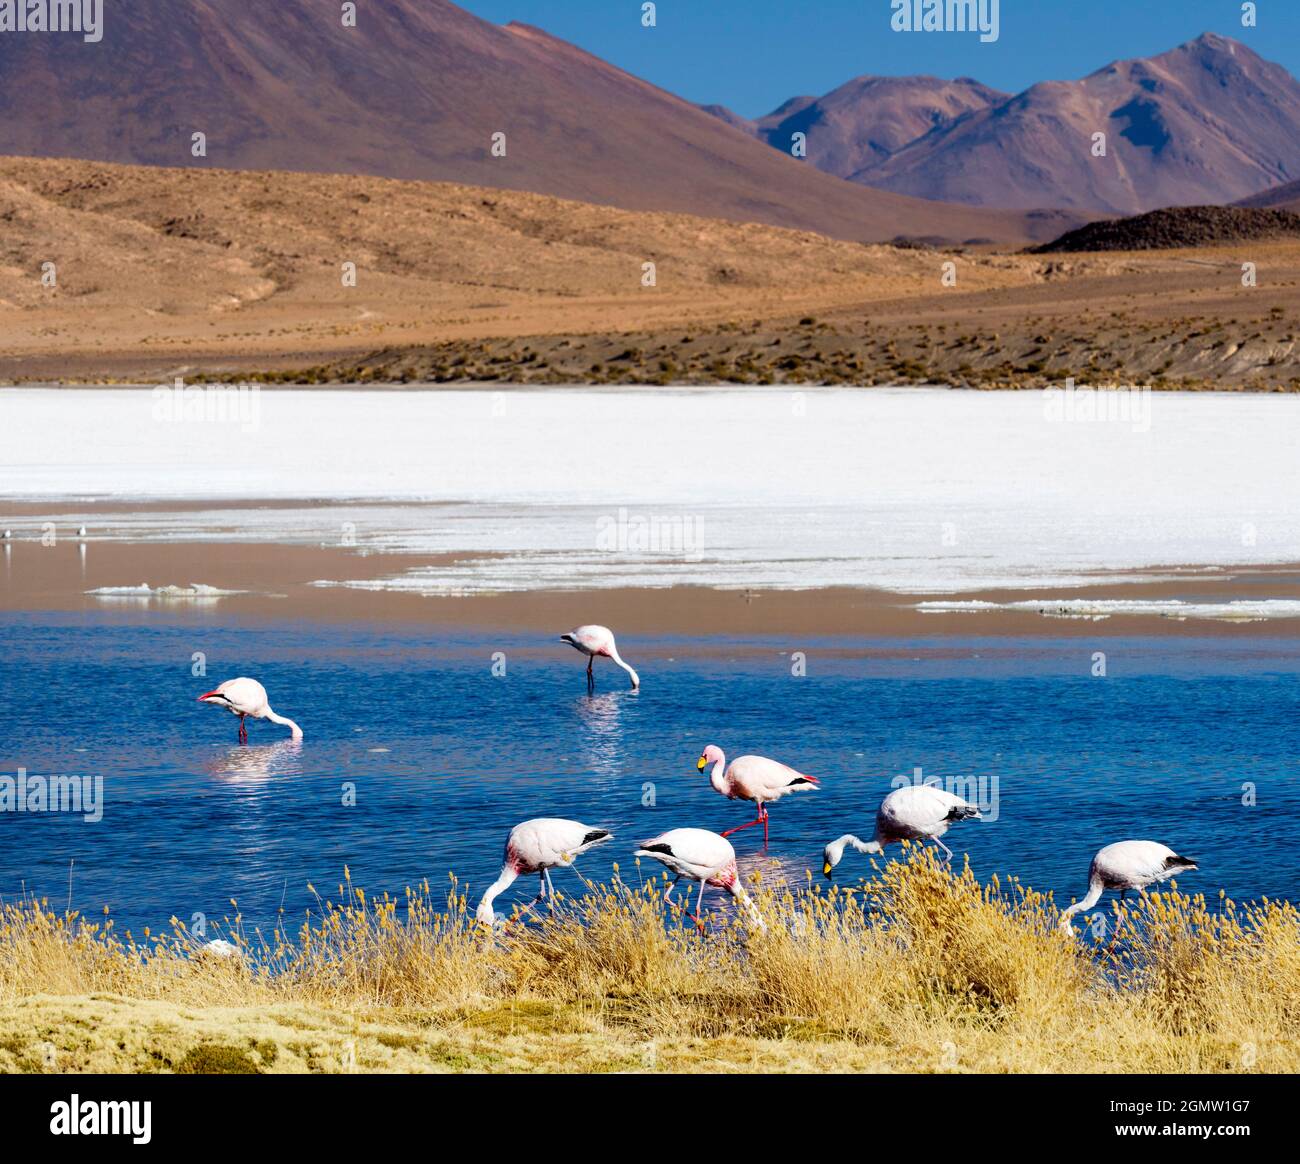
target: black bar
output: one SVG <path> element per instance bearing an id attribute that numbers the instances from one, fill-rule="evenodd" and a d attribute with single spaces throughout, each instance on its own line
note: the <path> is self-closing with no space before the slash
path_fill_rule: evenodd
<path id="1" fill-rule="evenodd" d="M 607 1132 L 632 1145 L 654 1138 L 663 1121 L 683 1120 L 695 1136 L 709 1136 L 735 1118 L 760 1137 L 764 1128 L 785 1125 L 804 1149 L 824 1143 L 869 1143 L 882 1150 L 976 1144 L 990 1134 L 1003 1143 L 1055 1143 L 1072 1149 L 1116 1146 L 1123 1140 L 1181 1146 L 1200 1141 L 1231 1151 L 1233 1142 L 1259 1143 L 1291 1129 L 1295 1080 L 1279 1076 L 752 1076 L 694 1075 L 405 1076 L 339 1075 L 331 1076 L 14 1076 L 2 1081 L 6 1148 L 50 1146 L 60 1140 L 95 1148 L 112 1137 L 85 1133 L 55 1135 L 50 1128 L 75 1094 L 81 1119 L 88 1101 L 148 1103 L 148 1148 L 176 1149 L 244 1137 L 261 1153 L 269 1147 L 376 1150 L 407 1134 L 448 1135 L 462 1143 L 481 1137 L 483 1150 L 506 1149 L 512 1130 L 530 1137 L 551 1120 L 587 1138 Z M 126 1146 L 133 1142 L 129 1132 L 115 1138 Z"/>

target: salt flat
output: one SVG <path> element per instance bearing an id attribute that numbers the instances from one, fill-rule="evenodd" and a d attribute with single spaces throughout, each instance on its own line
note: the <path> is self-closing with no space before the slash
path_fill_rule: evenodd
<path id="1" fill-rule="evenodd" d="M 1300 401 L 1293 396 L 1155 393 L 1139 421 L 1069 419 L 1040 392 L 988 393 L 925 389 L 781 390 L 259 391 L 249 408 L 225 421 L 169 418 L 149 389 L 15 389 L 0 393 L 1 497 L 49 503 L 59 522 L 91 525 L 91 537 L 340 542 L 365 550 L 450 555 L 436 564 L 364 585 L 430 592 L 693 584 L 784 589 L 845 585 L 925 593 L 1094 582 L 1132 573 L 1300 561 Z M 115 502 L 112 515 L 87 513 L 78 502 Z"/>

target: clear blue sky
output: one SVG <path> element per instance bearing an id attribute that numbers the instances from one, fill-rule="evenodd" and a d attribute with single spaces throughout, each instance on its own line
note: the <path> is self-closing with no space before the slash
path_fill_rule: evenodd
<path id="1" fill-rule="evenodd" d="M 764 115 L 790 95 L 823 93 L 860 74 L 971 76 L 997 88 L 1016 92 L 1039 80 L 1078 78 L 1115 59 L 1153 55 L 1210 30 L 1234 37 L 1300 76 L 1300 0 L 1258 0 L 1259 28 L 1243 29 L 1238 0 L 1000 0 L 1000 40 L 982 45 L 977 36 L 955 33 L 893 33 L 890 0 L 658 0 L 658 27 L 641 27 L 641 0 L 456 0 L 463 7 L 488 20 L 504 24 L 513 19 L 537 25 L 687 99 L 726 104 L 746 117 Z"/>

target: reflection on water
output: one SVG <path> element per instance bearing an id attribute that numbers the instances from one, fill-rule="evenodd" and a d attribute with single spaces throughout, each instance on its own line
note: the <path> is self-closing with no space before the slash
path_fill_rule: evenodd
<path id="1" fill-rule="evenodd" d="M 507 831 L 529 816 L 561 815 L 614 831 L 615 839 L 555 878 L 566 895 L 619 869 L 630 885 L 653 875 L 631 859 L 637 843 L 675 827 L 731 828 L 753 818 L 752 805 L 721 798 L 694 767 L 705 737 L 723 729 L 732 748 L 816 765 L 821 790 L 774 806 L 768 852 L 757 828 L 733 836 L 741 873 L 772 889 L 820 881 L 821 847 L 843 832 L 869 835 L 877 804 L 899 774 L 972 781 L 999 791 L 998 817 L 955 830 L 948 840 L 981 879 L 1009 873 L 1066 901 L 1082 889 L 1091 855 L 1107 841 L 1146 835 L 1204 858 L 1184 887 L 1243 900 L 1264 895 L 1300 899 L 1297 682 L 1300 648 L 1288 639 L 1108 638 L 1108 679 L 1089 676 L 1091 645 L 1045 639 L 800 644 L 819 653 L 815 677 L 792 682 L 776 651 L 790 644 L 657 640 L 635 642 L 644 687 L 583 692 L 582 677 L 545 642 L 461 633 L 431 643 L 427 628 L 226 621 L 154 610 L 0 616 L 0 774 L 102 774 L 104 820 L 91 825 L 75 814 L 0 813 L 0 898 L 27 892 L 65 901 L 70 862 L 75 862 L 74 906 L 93 914 L 107 903 L 121 928 L 229 912 L 232 897 L 249 924 L 271 928 L 283 900 L 290 929 L 315 902 L 306 886 L 334 887 L 345 868 L 373 895 L 429 879 L 438 894 L 453 871 L 473 899 L 496 876 Z M 253 724 L 255 745 L 235 746 L 236 720 L 195 703 L 191 658 L 200 649 L 222 674 L 255 674 L 308 732 L 300 744 Z M 494 677 L 482 661 L 503 646 L 511 651 L 509 677 Z M 1257 808 L 1243 806 L 1243 784 L 1258 788 Z M 732 907 L 710 889 L 705 900 L 726 914 Z M 869 872 L 867 862 L 846 867 L 845 881 Z"/>
<path id="2" fill-rule="evenodd" d="M 285 777 L 301 775 L 303 771 L 303 741 L 285 740 L 274 744 L 234 746 L 205 763 L 204 768 L 213 778 L 238 783 L 259 783 L 275 777 Z"/>
<path id="3" fill-rule="evenodd" d="M 627 700 L 636 698 L 637 691 L 595 693 L 581 696 L 576 704 L 582 728 L 582 752 L 586 768 L 601 778 L 601 783 L 608 785 L 620 778 L 626 767 L 626 760 L 621 723 L 622 710 Z"/>

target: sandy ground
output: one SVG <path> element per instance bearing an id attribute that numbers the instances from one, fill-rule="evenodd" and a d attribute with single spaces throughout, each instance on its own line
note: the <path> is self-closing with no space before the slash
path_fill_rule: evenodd
<path id="1" fill-rule="evenodd" d="M 1300 389 L 1300 243 L 1277 241 L 1183 251 L 1061 256 L 865 245 L 809 233 L 672 214 L 633 212 L 534 195 L 447 184 L 299 174 L 176 171 L 53 160 L 0 158 L 0 382 L 153 382 L 173 376 L 283 379 L 300 382 L 725 383 L 933 383 L 1015 388 L 1065 380 L 1278 390 Z M 1257 287 L 1241 285 L 1245 262 L 1257 265 Z M 356 264 L 355 286 L 344 285 L 346 263 Z"/>
<path id="2" fill-rule="evenodd" d="M 520 593 L 443 597 L 309 585 L 317 579 L 358 580 L 384 577 L 435 561 L 427 556 L 358 553 L 345 548 L 257 543 L 161 543 L 87 542 L 64 539 L 49 548 L 32 539 L 7 546 L 0 558 L 0 610 L 197 614 L 217 611 L 224 617 L 392 622 L 551 635 L 591 621 L 614 625 L 624 637 L 783 636 L 834 636 L 851 638 L 1017 636 L 1086 637 L 1161 634 L 1227 637 L 1300 637 L 1300 618 L 1241 623 L 1124 614 L 1100 621 L 1051 618 L 1027 612 L 925 613 L 914 609 L 917 602 L 943 599 L 943 595 L 914 596 L 847 588 L 812 591 L 729 591 L 698 588 Z M 1079 590 L 986 591 L 953 597 L 1000 602 L 1035 597 L 1226 600 L 1300 597 L 1299 565 L 1183 575 L 1179 580 L 1100 585 Z M 91 597 L 86 590 L 144 584 L 154 587 L 194 583 L 252 593 L 206 601 Z M 0 521 L 16 516 L 31 521 L 38 507 L 7 505 Z"/>

